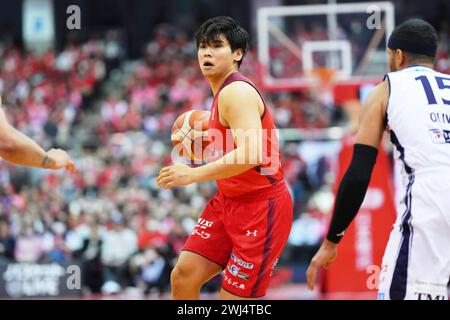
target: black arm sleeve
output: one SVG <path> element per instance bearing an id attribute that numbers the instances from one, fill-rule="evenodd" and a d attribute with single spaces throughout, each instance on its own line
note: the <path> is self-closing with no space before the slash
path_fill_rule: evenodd
<path id="1" fill-rule="evenodd" d="M 345 231 L 356 215 L 364 199 L 369 183 L 378 152 L 374 147 L 362 144 L 355 144 L 351 162 L 347 170 L 340 183 L 336 197 L 334 209 L 332 218 L 327 236 L 327 240 L 337 244 L 340 241 Z"/>

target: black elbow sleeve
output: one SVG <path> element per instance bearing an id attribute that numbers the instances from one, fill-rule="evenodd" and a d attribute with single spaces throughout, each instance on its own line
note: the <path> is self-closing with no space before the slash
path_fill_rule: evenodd
<path id="1" fill-rule="evenodd" d="M 341 239 L 345 231 L 356 215 L 364 199 L 370 180 L 373 168 L 375 164 L 378 150 L 374 147 L 362 144 L 355 144 L 351 162 L 346 172 L 341 181 L 337 192 L 333 214 L 327 236 L 328 240 L 334 243 L 338 243 Z"/>

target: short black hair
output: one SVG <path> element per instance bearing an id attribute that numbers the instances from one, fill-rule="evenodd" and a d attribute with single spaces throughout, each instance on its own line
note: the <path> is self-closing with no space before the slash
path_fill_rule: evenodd
<path id="1" fill-rule="evenodd" d="M 237 63 L 239 68 L 247 51 L 248 47 L 249 35 L 246 30 L 237 24 L 235 20 L 228 16 L 220 16 L 211 18 L 204 22 L 199 28 L 195 35 L 197 47 L 198 50 L 200 44 L 204 43 L 208 43 L 214 40 L 218 40 L 220 38 L 220 34 L 224 35 L 230 44 L 231 50 L 233 52 L 240 48 L 243 52 L 243 58 Z"/>
<path id="2" fill-rule="evenodd" d="M 423 46 L 433 47 L 437 47 L 438 40 L 438 36 L 436 30 L 431 24 L 426 21 L 422 19 L 414 18 L 405 21 L 395 28 L 391 36 L 405 41 L 419 43 Z M 421 54 L 420 53 L 408 52 L 407 50 L 403 50 L 409 58 L 413 61 L 425 61 L 434 62 L 435 55 Z"/>

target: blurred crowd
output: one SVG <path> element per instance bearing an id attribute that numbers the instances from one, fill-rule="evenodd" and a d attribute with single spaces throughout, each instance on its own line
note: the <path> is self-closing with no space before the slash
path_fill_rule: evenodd
<path id="1" fill-rule="evenodd" d="M 41 143 L 48 144 L 48 137 L 52 138 L 49 143 L 57 142 L 61 144 L 66 144 L 70 138 L 71 130 L 74 123 L 80 120 L 80 109 L 83 99 L 91 94 L 95 87 L 105 76 L 104 54 L 96 41 L 90 41 L 81 46 L 69 45 L 62 51 L 58 53 L 51 50 L 43 55 L 28 53 L 13 46 L 0 46 L 0 93 L 2 94 L 3 104 L 7 111 L 7 115 L 11 123 L 20 130 L 32 136 Z"/>
<path id="2" fill-rule="evenodd" d="M 0 46 L 0 92 L 7 115 L 13 125 L 46 148 L 65 146 L 74 157 L 78 170 L 78 175 L 12 166 L 4 161 L 0 162 L 0 263 L 15 262 L 43 262 L 76 263 L 82 267 L 83 293 L 119 293 L 127 287 L 139 287 L 146 293 L 154 291 L 164 293 L 168 291 L 170 272 L 178 254 L 206 203 L 216 192 L 215 183 L 209 182 L 168 190 L 159 189 L 154 180 L 162 166 L 171 164 L 170 129 L 177 116 L 190 109 L 210 109 L 212 95 L 207 81 L 202 77 L 197 64 L 195 43 L 182 31 L 163 25 L 157 29 L 153 38 L 145 48 L 142 59 L 134 62 L 118 61 L 122 48 L 113 35 L 88 41 L 79 45 L 69 44 L 62 52 L 51 51 L 42 56 L 36 56 L 13 47 Z M 338 150 L 321 144 L 283 143 L 283 166 L 294 201 L 294 227 L 279 266 L 309 261 L 324 233 L 333 198 L 331 190 L 333 158 Z M 325 128 L 342 122 L 334 104 L 311 92 L 264 93 L 279 128 Z M 256 52 L 251 49 L 241 68 L 242 72 L 258 83 Z M 440 52 L 439 67 L 449 67 L 450 60 Z M 77 139 L 79 130 L 89 131 L 86 139 Z"/>

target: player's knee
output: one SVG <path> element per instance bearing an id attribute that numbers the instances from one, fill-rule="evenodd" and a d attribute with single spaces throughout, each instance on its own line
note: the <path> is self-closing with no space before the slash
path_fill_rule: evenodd
<path id="1" fill-rule="evenodd" d="M 182 288 L 188 286 L 190 286 L 201 285 L 199 280 L 195 273 L 195 269 L 183 264 L 177 264 L 171 273 L 171 284 L 173 288 Z"/>

